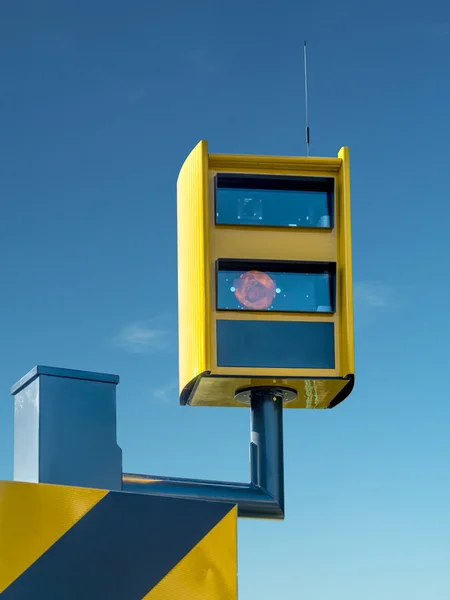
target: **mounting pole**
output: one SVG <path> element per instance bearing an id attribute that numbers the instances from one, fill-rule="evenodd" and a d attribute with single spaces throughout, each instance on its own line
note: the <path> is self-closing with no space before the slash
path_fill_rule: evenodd
<path id="1" fill-rule="evenodd" d="M 237 504 L 239 517 L 267 519 L 284 519 L 284 469 L 283 446 L 283 402 L 288 396 L 291 401 L 294 391 L 271 387 L 262 387 L 243 391 L 242 396 L 249 399 L 251 416 L 250 465 L 250 483 L 239 483 L 129 474 L 123 473 L 123 491 L 174 497 L 204 499 Z"/>

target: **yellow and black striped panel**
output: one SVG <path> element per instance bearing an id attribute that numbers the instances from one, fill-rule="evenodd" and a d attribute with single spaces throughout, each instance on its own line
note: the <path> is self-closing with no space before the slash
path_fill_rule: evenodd
<path id="1" fill-rule="evenodd" d="M 52 485 L 14 482 L 0 482 L 0 600 L 26 600 L 30 599 L 63 600 L 172 600 L 176 598 L 208 600 L 237 600 L 237 508 L 230 504 Z"/>

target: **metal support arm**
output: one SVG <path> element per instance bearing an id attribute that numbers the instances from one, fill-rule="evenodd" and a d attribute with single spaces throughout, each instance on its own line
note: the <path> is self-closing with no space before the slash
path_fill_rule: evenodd
<path id="1" fill-rule="evenodd" d="M 283 448 L 283 396 L 280 390 L 271 388 L 254 388 L 250 393 L 251 428 L 250 451 L 250 484 L 155 476 L 140 475 L 124 473 L 122 479 L 122 491 L 183 498 L 203 499 L 238 504 L 238 517 L 266 519 L 284 519 L 284 471 Z"/>

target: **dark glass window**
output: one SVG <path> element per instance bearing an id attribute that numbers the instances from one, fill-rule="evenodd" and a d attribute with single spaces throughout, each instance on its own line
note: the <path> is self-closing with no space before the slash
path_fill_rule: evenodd
<path id="1" fill-rule="evenodd" d="M 334 178 L 318 178 L 218 174 L 216 178 L 215 200 L 216 204 L 216 223 L 226 225 L 241 225 L 289 227 L 325 228 L 333 228 L 333 216 Z"/>
<path id="2" fill-rule="evenodd" d="M 264 261 L 252 261 L 226 260 L 222 259 L 218 261 L 217 278 L 217 310 L 236 310 L 331 313 L 335 311 L 335 263 L 311 263 Z"/>
<path id="3" fill-rule="evenodd" d="M 268 321 L 220 320 L 216 322 L 217 348 L 217 366 L 222 367 L 268 368 L 294 368 L 331 369 L 335 368 L 334 329 L 334 324 L 329 322 L 304 322 Z"/>

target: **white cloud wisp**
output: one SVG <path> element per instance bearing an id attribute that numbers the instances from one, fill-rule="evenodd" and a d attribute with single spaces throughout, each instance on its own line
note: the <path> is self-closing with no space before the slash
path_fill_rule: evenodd
<path id="1" fill-rule="evenodd" d="M 146 353 L 171 349 L 176 341 L 174 330 L 167 324 L 167 319 L 163 317 L 142 321 L 134 322 L 124 327 L 114 339 L 114 344 L 131 353 Z"/>
<path id="2" fill-rule="evenodd" d="M 355 304 L 359 304 L 367 308 L 387 308 L 393 303 L 393 289 L 391 286 L 381 283 L 369 281 L 354 282 L 354 292 Z"/>

